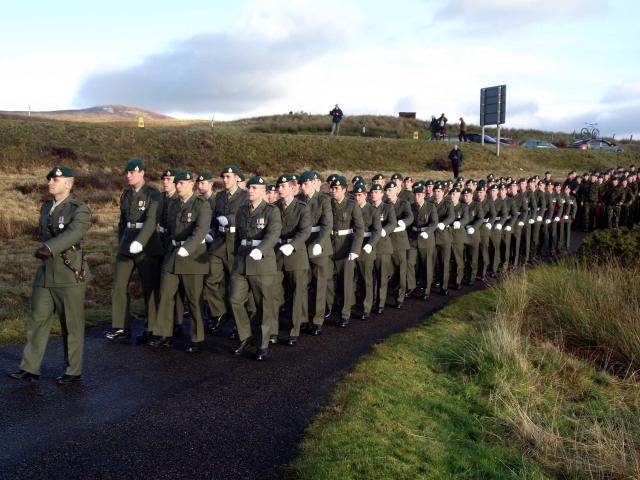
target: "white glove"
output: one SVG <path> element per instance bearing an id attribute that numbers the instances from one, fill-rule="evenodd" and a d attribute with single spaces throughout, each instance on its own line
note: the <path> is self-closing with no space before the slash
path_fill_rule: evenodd
<path id="1" fill-rule="evenodd" d="M 546 223 L 547 225 L 551 223 L 551 219 L 546 219 L 545 221 L 545 225 Z"/>
<path id="2" fill-rule="evenodd" d="M 369 244 L 365 244 L 363 247 L 363 252 L 364 250 L 367 254 L 371 254 L 372 250 L 372 246 Z"/>
<path id="3" fill-rule="evenodd" d="M 498 223 L 495 226 L 496 230 L 502 230 L 503 226 L 502 228 L 502 224 Z"/>
<path id="4" fill-rule="evenodd" d="M 134 241 L 130 244 L 129 251 L 131 254 L 135 254 L 139 253 L 143 251 L 143 246 L 140 242 L 136 241 Z"/>
<path id="5" fill-rule="evenodd" d="M 505 231 L 509 232 L 513 229 L 512 228 L 511 226 L 507 226 L 503 229 L 505 229 Z"/>
<path id="6" fill-rule="evenodd" d="M 387 233 L 385 229 L 383 228 L 381 231 L 381 237 L 383 237 L 383 238 L 387 236 Z"/>
<path id="7" fill-rule="evenodd" d="M 320 244 L 314 244 L 312 248 L 312 255 L 317 256 L 321 254 L 322 252 L 322 248 Z"/>
<path id="8" fill-rule="evenodd" d="M 543 219 L 542 216 L 541 217 L 540 215 L 536 217 L 536 221 L 538 222 L 542 222 Z"/>
<path id="9" fill-rule="evenodd" d="M 530 225 L 535 223 L 534 219 L 529 219 L 528 222 Z"/>
<path id="10" fill-rule="evenodd" d="M 444 223 L 439 223 L 438 222 L 437 227 L 440 231 L 442 231 L 446 228 L 445 227 Z"/>
<path id="11" fill-rule="evenodd" d="M 492 224 L 490 223 L 486 223 L 485 225 L 487 229 L 491 230 L 492 228 Z"/>
<path id="12" fill-rule="evenodd" d="M 219 224 L 219 225 L 224 227 L 228 225 L 229 223 L 229 222 L 226 216 L 219 216 L 216 218 Z"/>
<path id="13" fill-rule="evenodd" d="M 208 233 L 205 237 L 205 242 L 208 243 L 212 243 L 213 241 L 213 237 L 212 235 Z"/>
<path id="14" fill-rule="evenodd" d="M 559 217 L 555 217 L 554 220 L 555 222 L 559 222 L 560 218 Z"/>
<path id="15" fill-rule="evenodd" d="M 469 227 L 467 228 L 467 232 L 469 235 L 473 235 L 475 233 L 475 229 L 473 227 Z"/>
<path id="16" fill-rule="evenodd" d="M 403 220 L 399 220 L 397 221 L 398 227 L 400 227 L 404 230 L 406 229 L 406 225 L 404 221 Z"/>
<path id="17" fill-rule="evenodd" d="M 349 261 L 352 261 L 358 258 L 359 256 L 358 254 L 354 253 L 349 253 L 348 258 Z"/>
<path id="18" fill-rule="evenodd" d="M 289 256 L 293 253 L 294 249 L 294 247 L 290 244 L 283 244 L 279 249 L 285 256 Z"/>
<path id="19" fill-rule="evenodd" d="M 519 227 L 523 227 L 525 225 L 523 221 L 519 221 L 518 224 Z"/>
<path id="20" fill-rule="evenodd" d="M 189 252 L 183 247 L 180 247 L 178 251 L 177 250 L 177 255 L 181 257 L 185 257 L 189 256 Z"/>
<path id="21" fill-rule="evenodd" d="M 259 249 L 255 248 L 250 251 L 249 256 L 253 259 L 257 261 L 262 259 L 263 258 L 263 254 L 262 253 Z"/>
<path id="22" fill-rule="evenodd" d="M 568 215 L 564 215 L 563 218 L 564 220 L 568 220 L 569 216 Z"/>
<path id="23" fill-rule="evenodd" d="M 427 232 L 421 232 L 420 235 L 420 237 L 426 240 L 429 237 Z"/>
<path id="24" fill-rule="evenodd" d="M 454 221 L 453 224 L 453 228 L 457 230 L 458 229 L 461 227 L 461 223 L 458 221 Z"/>

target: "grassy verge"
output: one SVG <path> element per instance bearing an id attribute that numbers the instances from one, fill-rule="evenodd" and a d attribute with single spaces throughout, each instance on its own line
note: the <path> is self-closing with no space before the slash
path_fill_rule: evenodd
<path id="1" fill-rule="evenodd" d="M 341 382 L 330 401 L 311 424 L 287 475 L 294 478 L 607 478 L 638 478 L 640 474 L 640 389 L 632 367 L 639 352 L 631 340 L 638 334 L 638 293 L 629 298 L 629 290 L 613 290 L 631 280 L 638 281 L 638 270 L 622 273 L 619 268 L 603 266 L 596 270 L 569 263 L 541 268 L 526 275 L 511 277 L 498 287 L 458 299 L 421 326 L 381 344 Z M 617 367 L 627 363 L 626 375 L 599 360 L 605 356 L 591 357 L 579 348 L 596 344 L 601 353 L 620 354 L 629 343 L 626 355 L 617 356 Z M 635 309 L 619 316 L 614 310 L 623 304 L 626 297 Z M 564 323 L 582 306 L 585 313 L 574 323 Z M 611 323 L 615 313 L 623 327 Z"/>

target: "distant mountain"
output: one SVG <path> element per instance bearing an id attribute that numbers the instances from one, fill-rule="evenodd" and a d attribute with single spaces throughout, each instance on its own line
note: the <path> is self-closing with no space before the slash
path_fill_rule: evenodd
<path id="1" fill-rule="evenodd" d="M 142 116 L 147 120 L 173 120 L 173 118 L 168 116 L 137 107 L 124 105 L 102 105 L 83 109 L 71 110 L 43 111 L 32 111 L 30 116 L 34 117 L 58 120 L 89 122 L 104 122 L 137 121 L 138 117 Z M 0 117 L 11 118 L 22 117 L 26 116 L 30 113 L 26 111 L 0 111 Z"/>

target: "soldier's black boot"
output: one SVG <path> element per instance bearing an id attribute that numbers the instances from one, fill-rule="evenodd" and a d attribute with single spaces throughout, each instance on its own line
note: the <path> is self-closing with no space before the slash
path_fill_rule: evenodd
<path id="1" fill-rule="evenodd" d="M 131 329 L 114 328 L 104 333 L 105 338 L 112 340 L 128 340 L 132 337 L 131 333 Z"/>

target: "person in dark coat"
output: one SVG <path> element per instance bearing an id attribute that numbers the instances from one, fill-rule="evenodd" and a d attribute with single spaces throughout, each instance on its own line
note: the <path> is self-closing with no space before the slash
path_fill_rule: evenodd
<path id="1" fill-rule="evenodd" d="M 459 175 L 460 166 L 461 168 L 463 161 L 463 152 L 459 148 L 457 143 L 450 152 L 448 158 L 451 162 L 452 169 L 454 178 L 455 177 L 456 179 Z"/>
<path id="2" fill-rule="evenodd" d="M 338 104 L 336 104 L 334 109 L 329 112 L 329 115 L 332 116 L 332 124 L 331 135 L 338 135 L 339 131 L 340 123 L 343 117 L 343 111 L 340 109 Z"/>

